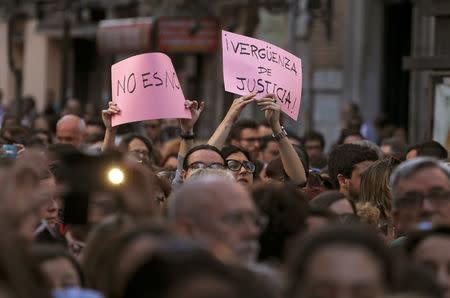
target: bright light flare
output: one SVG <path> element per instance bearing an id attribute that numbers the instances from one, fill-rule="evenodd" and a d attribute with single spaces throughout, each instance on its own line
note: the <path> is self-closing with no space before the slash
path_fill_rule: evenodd
<path id="1" fill-rule="evenodd" d="M 118 168 L 112 168 L 108 173 L 108 177 L 110 182 L 113 184 L 121 184 L 124 180 L 124 174 L 122 170 Z"/>

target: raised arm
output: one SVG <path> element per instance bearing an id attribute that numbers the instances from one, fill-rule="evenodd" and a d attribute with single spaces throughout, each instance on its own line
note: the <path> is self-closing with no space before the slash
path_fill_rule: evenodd
<path id="1" fill-rule="evenodd" d="M 186 100 L 185 104 L 185 108 L 190 109 L 191 113 L 191 119 L 179 119 L 181 130 L 181 139 L 179 151 L 177 161 L 177 168 L 175 176 L 172 182 L 172 186 L 175 191 L 183 182 L 182 172 L 183 170 L 182 166 L 187 152 L 193 147 L 194 141 L 194 133 L 193 129 L 200 115 L 204 108 L 204 103 L 202 102 L 199 106 L 197 101 L 192 101 Z"/>
<path id="2" fill-rule="evenodd" d="M 194 141 L 194 131 L 193 129 L 200 115 L 204 108 L 204 102 L 201 102 L 200 105 L 195 101 L 186 100 L 185 107 L 191 111 L 192 119 L 179 119 L 180 126 L 181 130 L 181 135 L 182 137 L 180 145 L 179 156 L 184 158 L 187 152 L 193 147 Z M 189 138 L 190 135 L 193 138 Z"/>
<path id="3" fill-rule="evenodd" d="M 254 97 L 259 92 L 255 91 L 253 92 L 241 97 L 234 100 L 230 108 L 225 116 L 223 120 L 217 128 L 214 133 L 208 141 L 207 143 L 216 147 L 220 150 L 222 149 L 230 132 L 231 128 L 238 118 L 243 109 L 250 103 L 254 101 Z"/>
<path id="4" fill-rule="evenodd" d="M 115 147 L 115 141 L 117 130 L 117 126 L 112 128 L 112 124 L 111 119 L 113 115 L 120 113 L 120 109 L 118 108 L 116 104 L 111 101 L 109 102 L 108 103 L 108 109 L 106 110 L 102 110 L 102 116 L 103 122 L 106 128 L 104 139 L 104 141 L 101 149 L 102 151 L 106 151 Z"/>
<path id="5" fill-rule="evenodd" d="M 297 185 L 303 185 L 307 180 L 304 167 L 299 157 L 286 135 L 282 133 L 282 128 L 280 122 L 281 105 L 278 103 L 274 94 L 268 94 L 256 103 L 263 108 L 261 110 L 265 112 L 265 117 L 272 129 L 274 135 L 278 137 L 277 142 L 284 170 L 291 180 Z"/>

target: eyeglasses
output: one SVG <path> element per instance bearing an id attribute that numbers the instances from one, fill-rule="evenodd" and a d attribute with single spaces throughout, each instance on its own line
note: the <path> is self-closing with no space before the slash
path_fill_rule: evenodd
<path id="1" fill-rule="evenodd" d="M 268 217 L 260 213 L 256 212 L 245 212 L 239 211 L 241 212 L 233 212 L 226 215 L 221 218 L 221 221 L 226 224 L 230 226 L 237 227 L 243 226 L 246 222 L 250 221 L 255 225 L 261 230 L 263 230 L 267 225 L 269 220 Z"/>
<path id="2" fill-rule="evenodd" d="M 259 137 L 251 137 L 249 138 L 242 138 L 241 141 L 246 141 L 252 143 L 257 142 L 261 142 L 261 138 Z"/>
<path id="3" fill-rule="evenodd" d="M 229 169 L 236 172 L 241 170 L 242 166 L 249 172 L 254 173 L 255 169 L 255 164 L 249 161 L 245 161 L 241 163 L 240 161 L 231 159 L 226 161 L 228 169 Z"/>
<path id="4" fill-rule="evenodd" d="M 195 169 L 205 168 L 218 169 L 224 169 L 225 167 L 223 164 L 219 163 L 214 163 L 208 164 L 198 161 L 200 162 L 195 162 L 189 165 L 188 164 L 188 168 Z"/>
<path id="5" fill-rule="evenodd" d="M 422 207 L 424 199 L 427 199 L 434 208 L 441 208 L 450 203 L 450 191 L 439 190 L 437 191 L 431 191 L 428 195 L 424 195 L 420 193 L 414 192 L 410 192 L 406 193 L 403 197 L 399 198 L 395 201 L 396 203 L 396 207 L 399 209 L 414 211 L 418 210 Z"/>

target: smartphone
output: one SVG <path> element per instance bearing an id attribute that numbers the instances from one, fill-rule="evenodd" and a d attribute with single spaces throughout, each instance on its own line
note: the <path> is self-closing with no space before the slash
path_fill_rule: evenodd
<path id="1" fill-rule="evenodd" d="M 11 145 L 6 144 L 2 145 L 2 155 L 3 157 L 12 158 L 16 158 L 17 156 L 18 149 L 15 145 Z"/>

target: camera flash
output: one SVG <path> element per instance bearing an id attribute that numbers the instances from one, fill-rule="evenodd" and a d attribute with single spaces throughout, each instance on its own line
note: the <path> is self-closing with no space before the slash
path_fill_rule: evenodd
<path id="1" fill-rule="evenodd" d="M 108 174 L 108 177 L 111 183 L 116 184 L 120 184 L 122 183 L 124 179 L 124 175 L 123 171 L 118 168 L 114 168 L 110 170 Z"/>

